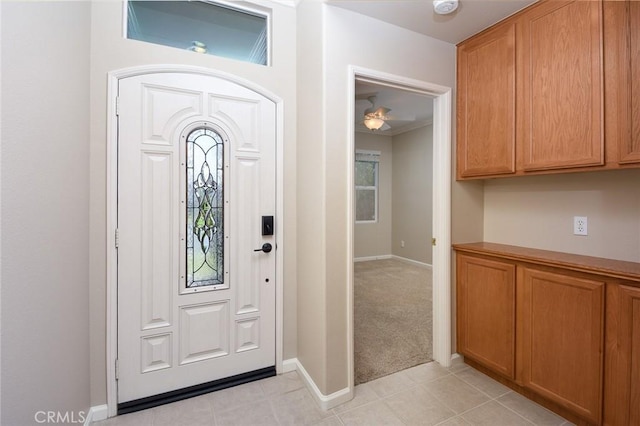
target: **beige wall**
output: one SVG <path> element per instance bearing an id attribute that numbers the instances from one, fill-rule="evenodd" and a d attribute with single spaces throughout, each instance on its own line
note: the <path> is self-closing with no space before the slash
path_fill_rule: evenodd
<path id="1" fill-rule="evenodd" d="M 380 155 L 378 184 L 378 221 L 374 223 L 356 223 L 354 227 L 354 258 L 391 255 L 392 221 L 392 171 L 393 159 L 392 148 L 396 148 L 392 141 L 392 137 L 371 133 L 355 132 L 355 143 L 356 149 L 379 151 Z"/>
<path id="2" fill-rule="evenodd" d="M 393 199 L 392 254 L 405 258 L 432 265 L 432 247 L 431 243 L 432 231 L 433 141 L 433 125 L 429 125 L 393 137 Z M 404 248 L 400 245 L 404 240 Z"/>
<path id="3" fill-rule="evenodd" d="M 455 46 L 363 16 L 318 2 L 302 2 L 299 8 L 307 11 L 298 15 L 298 51 L 299 75 L 305 78 L 299 94 L 299 151 L 304 149 L 304 155 L 299 155 L 298 228 L 299 232 L 298 263 L 298 357 L 322 392 L 327 395 L 345 388 L 352 373 L 347 363 L 348 355 L 347 314 L 350 247 L 347 239 L 349 202 L 348 195 L 352 183 L 348 175 L 349 147 L 348 99 L 350 86 L 348 66 L 352 65 L 451 87 L 455 86 Z M 482 193 L 474 183 L 465 187 L 453 184 L 453 228 L 460 227 L 461 231 L 454 234 L 454 241 L 474 240 L 482 236 L 482 221 L 476 221 L 482 214 Z M 376 40 L 376 49 L 363 49 L 363 40 Z M 315 192 L 302 199 L 302 189 Z"/>
<path id="4" fill-rule="evenodd" d="M 1 46 L 2 52 L 2 176 L 2 296 L 2 416 L 0 423 L 4 425 L 36 424 L 35 414 L 40 410 L 73 413 L 76 420 L 89 409 L 89 238 L 89 74 L 90 4 L 86 2 L 2 2 Z"/>
<path id="5" fill-rule="evenodd" d="M 614 171 L 528 177 L 488 180 L 485 184 L 485 197 L 484 232 L 486 241 L 630 261 L 640 262 L 640 170 Z M 573 236 L 573 216 L 588 216 L 588 236 Z"/>
<path id="6" fill-rule="evenodd" d="M 431 125 L 390 137 L 369 133 L 356 132 L 355 137 L 356 149 L 381 151 L 379 179 L 379 220 L 375 223 L 356 223 L 354 227 L 354 258 L 394 255 L 428 264 L 432 264 L 432 248 L 431 244 L 432 226 L 432 149 L 433 129 Z M 401 240 L 406 244 L 401 247 Z"/>
<path id="7" fill-rule="evenodd" d="M 297 148 L 298 167 L 297 172 L 297 247 L 298 251 L 297 264 L 297 331 L 297 357 L 321 390 L 326 388 L 326 374 L 327 333 L 325 277 L 324 265 L 326 261 L 324 252 L 325 236 L 324 196 L 325 190 L 324 146 L 323 133 L 325 128 L 324 123 L 323 93 L 324 89 L 323 75 L 323 44 L 322 40 L 323 24 L 323 3 L 314 1 L 302 1 L 297 8 L 297 40 L 298 74 L 303 77 L 297 80 L 298 87 L 297 98 L 298 110 L 305 113 L 297 122 L 298 141 Z"/>

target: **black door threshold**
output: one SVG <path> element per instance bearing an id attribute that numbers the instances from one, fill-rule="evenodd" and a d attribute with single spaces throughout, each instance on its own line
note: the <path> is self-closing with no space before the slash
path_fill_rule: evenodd
<path id="1" fill-rule="evenodd" d="M 147 409 L 161 405 L 170 403 L 239 385 L 258 380 L 274 376 L 276 375 L 275 365 L 261 369 L 193 386 L 156 395 L 118 404 L 117 414 L 120 415 Z"/>

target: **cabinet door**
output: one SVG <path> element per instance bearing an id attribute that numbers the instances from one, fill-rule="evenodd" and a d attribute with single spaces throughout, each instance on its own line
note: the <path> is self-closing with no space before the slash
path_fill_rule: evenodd
<path id="1" fill-rule="evenodd" d="M 604 290 L 603 282 L 556 273 L 526 268 L 520 268 L 519 272 L 518 311 L 521 316 L 521 329 L 518 339 L 521 361 L 519 372 L 522 385 L 563 406 L 592 423 L 599 423 L 601 415 L 602 361 L 603 331 L 604 314 L 603 310 Z"/>
<path id="2" fill-rule="evenodd" d="M 514 378 L 515 324 L 515 266 L 508 263 L 458 254 L 457 259 L 457 311 L 458 351 L 498 373 L 510 378 Z"/>
<path id="3" fill-rule="evenodd" d="M 518 49 L 522 56 L 523 87 L 522 92 L 522 135 L 521 139 L 523 170 L 530 171 L 601 165 L 604 164 L 602 55 L 602 1 L 552 1 L 540 3 L 521 15 L 522 37 L 518 37 Z"/>
<path id="4" fill-rule="evenodd" d="M 476 37 L 458 46 L 457 103 L 457 168 L 458 178 L 509 174 L 515 172 L 515 139 L 516 133 L 515 110 L 515 24 L 502 25 L 491 31 Z"/>
<path id="5" fill-rule="evenodd" d="M 632 131 L 631 138 L 624 151 L 622 158 L 623 162 L 640 162 L 640 2 L 635 1 L 627 1 L 629 9 L 630 46 L 631 68 L 630 66 L 631 78 L 631 113 Z"/>
<path id="6" fill-rule="evenodd" d="M 640 163 L 640 1 L 604 1 L 604 26 L 605 46 L 604 50 L 605 70 L 605 99 L 606 103 L 605 112 L 605 135 L 607 147 L 607 162 L 616 162 L 622 165 Z"/>
<path id="7" fill-rule="evenodd" d="M 640 424 L 640 288 L 614 284 L 609 284 L 607 289 L 605 375 L 605 387 L 604 424 L 613 426 L 636 425 Z"/>

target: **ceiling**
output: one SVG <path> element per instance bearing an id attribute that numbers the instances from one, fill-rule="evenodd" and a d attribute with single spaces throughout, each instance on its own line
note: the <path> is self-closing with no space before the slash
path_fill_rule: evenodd
<path id="1" fill-rule="evenodd" d="M 458 9 L 450 15 L 438 15 L 434 13 L 432 0 L 324 0 L 328 4 L 346 9 L 419 33 L 454 44 L 462 41 L 536 1 L 537 0 L 460 0 Z M 376 94 L 376 107 L 390 108 L 389 116 L 403 118 L 415 116 L 413 120 L 392 120 L 386 121 L 392 128 L 385 131 L 376 131 L 377 134 L 393 136 L 431 123 L 433 112 L 433 99 L 427 96 L 384 86 L 356 81 L 355 130 L 361 132 L 371 132 L 362 123 L 365 109 L 371 107 L 371 103 L 366 99 L 366 94 Z"/>
<path id="2" fill-rule="evenodd" d="M 475 34 L 536 1 L 537 0 L 460 0 L 456 11 L 448 15 L 438 15 L 433 10 L 433 2 L 429 0 L 324 0 L 328 4 L 346 9 L 419 33 L 454 44 L 458 43 Z"/>

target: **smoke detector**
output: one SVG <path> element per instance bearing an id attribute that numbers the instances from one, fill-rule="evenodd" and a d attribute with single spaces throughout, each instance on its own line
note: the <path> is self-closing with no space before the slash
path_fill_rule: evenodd
<path id="1" fill-rule="evenodd" d="M 458 5 L 458 0 L 433 0 L 434 11 L 438 14 L 444 15 L 451 13 L 457 9 Z"/>

